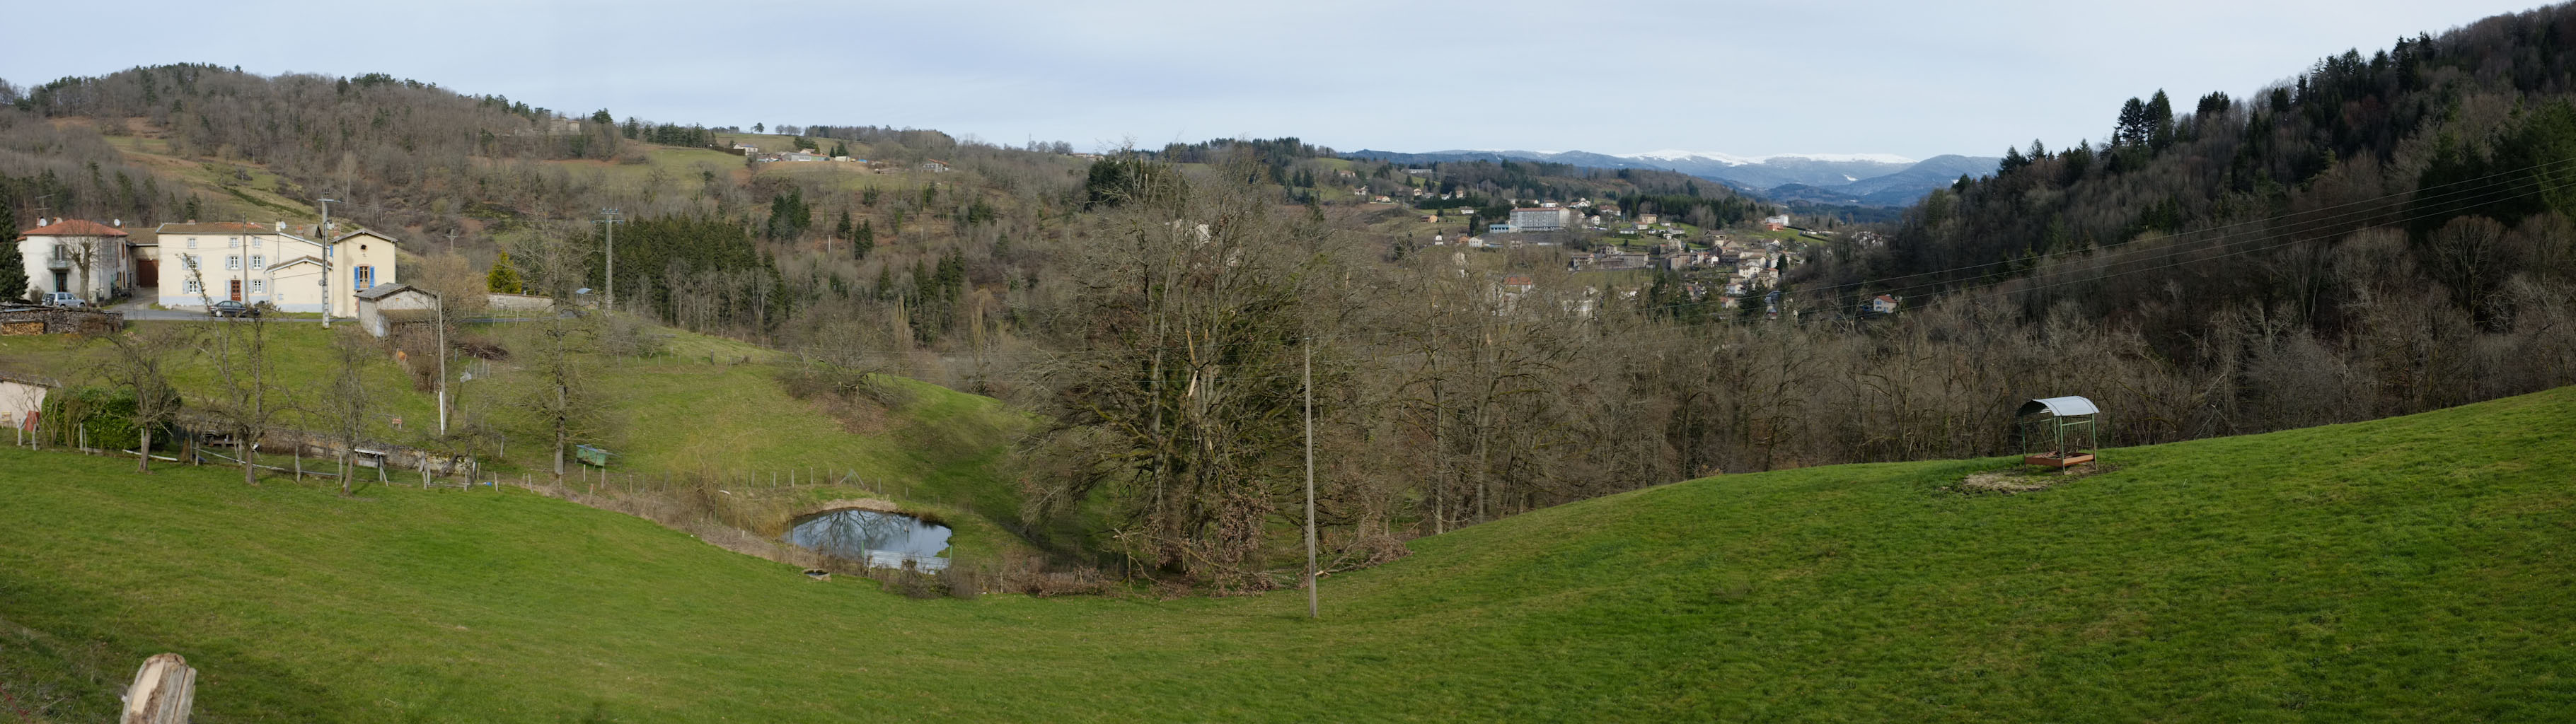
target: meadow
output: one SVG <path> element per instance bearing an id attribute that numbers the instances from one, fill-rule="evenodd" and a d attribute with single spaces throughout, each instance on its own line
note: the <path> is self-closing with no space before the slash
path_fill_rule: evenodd
<path id="1" fill-rule="evenodd" d="M 903 599 L 866 580 L 807 581 L 791 567 L 719 550 L 648 522 L 532 494 L 369 488 L 353 499 L 285 482 L 247 488 L 225 470 L 173 469 L 146 477 L 111 459 L 0 449 L 0 691 L 42 721 L 97 720 L 143 655 L 176 650 L 202 670 L 198 721 L 773 721 L 842 720 L 1161 721 L 1749 720 L 2064 721 L 2560 721 L 2576 710 L 2569 590 L 2576 590 L 2576 450 L 2562 431 L 2576 419 L 2576 387 L 2407 417 L 2107 452 L 2107 470 L 2022 494 L 1961 493 L 1962 476 L 2007 465 L 2000 459 L 1833 466 L 1696 480 L 1576 503 L 1412 541 L 1412 557 L 1323 581 L 1324 618 L 1305 620 L 1302 593 L 1164 600 L 1149 595 Z"/>

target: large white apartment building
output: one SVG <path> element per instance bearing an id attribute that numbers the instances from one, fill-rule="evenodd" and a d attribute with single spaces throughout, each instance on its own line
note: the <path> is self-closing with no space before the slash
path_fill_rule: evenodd
<path id="1" fill-rule="evenodd" d="M 1515 231 L 1560 231 L 1573 226 L 1576 218 L 1576 211 L 1570 208 L 1556 207 L 1544 207 L 1542 208 L 1514 208 L 1511 213 L 1511 225 Z"/>
<path id="2" fill-rule="evenodd" d="M 158 303 L 169 308 L 201 308 L 215 301 L 268 302 L 287 312 L 323 312 L 327 306 L 330 316 L 357 316 L 356 293 L 375 286 L 397 282 L 397 241 L 363 229 L 342 234 L 326 243 L 317 241 L 312 225 L 220 223 L 166 223 L 157 228 Z"/>

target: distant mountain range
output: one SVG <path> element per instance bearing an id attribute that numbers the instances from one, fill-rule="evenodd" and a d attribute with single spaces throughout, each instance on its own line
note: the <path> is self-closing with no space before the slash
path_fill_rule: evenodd
<path id="1" fill-rule="evenodd" d="M 1722 153 L 1669 150 L 1617 155 L 1581 151 L 1455 150 L 1418 153 L 1360 150 L 1345 156 L 1412 163 L 1518 160 L 1558 163 L 1591 168 L 1633 168 L 1670 170 L 1720 182 L 1734 188 L 1783 201 L 1802 200 L 1816 203 L 1897 206 L 1911 204 L 1934 189 L 1951 185 L 1962 175 L 1982 176 L 1994 173 L 2000 158 L 1945 155 L 1919 161 L 1889 154 L 1790 154 L 1750 157 Z"/>

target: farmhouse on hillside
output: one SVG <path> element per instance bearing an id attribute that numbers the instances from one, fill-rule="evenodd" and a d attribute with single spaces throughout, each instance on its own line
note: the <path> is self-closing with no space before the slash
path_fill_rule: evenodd
<path id="1" fill-rule="evenodd" d="M 340 318 L 357 315 L 357 292 L 396 281 L 396 239 L 365 230 L 347 232 L 324 244 L 310 225 L 219 223 L 165 223 L 157 229 L 162 263 L 157 301 L 165 307 L 200 309 L 211 301 L 267 302 L 286 312 L 325 312 Z"/>
<path id="2" fill-rule="evenodd" d="M 115 226 L 79 219 L 54 219 L 50 223 L 39 217 L 37 227 L 20 232 L 17 241 L 25 266 L 23 272 L 30 281 L 29 292 L 39 297 L 50 292 L 70 292 L 95 303 L 130 290 L 132 255 L 128 245 L 128 233 Z"/>

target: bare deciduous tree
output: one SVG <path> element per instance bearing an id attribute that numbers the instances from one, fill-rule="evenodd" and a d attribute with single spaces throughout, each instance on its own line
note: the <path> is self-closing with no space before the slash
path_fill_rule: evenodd
<path id="1" fill-rule="evenodd" d="M 104 338 L 110 346 L 110 356 L 103 370 L 110 380 L 133 391 L 135 402 L 131 421 L 140 436 L 138 472 L 149 474 L 154 431 L 174 421 L 185 403 L 167 375 L 166 367 L 172 353 L 193 346 L 195 331 L 189 327 L 161 325 L 108 334 Z"/>

